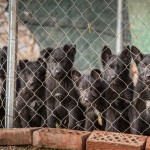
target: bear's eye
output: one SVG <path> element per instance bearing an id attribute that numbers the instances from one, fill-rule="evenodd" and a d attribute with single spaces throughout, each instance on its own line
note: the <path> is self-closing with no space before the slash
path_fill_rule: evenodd
<path id="1" fill-rule="evenodd" d="M 27 71 L 26 74 L 29 75 L 31 74 L 31 71 Z"/>
<path id="2" fill-rule="evenodd" d="M 142 64 L 142 68 L 146 68 L 146 66 L 143 62 Z"/>
<path id="3" fill-rule="evenodd" d="M 56 63 L 56 59 L 55 61 L 54 59 L 50 62 L 55 63 Z"/>
<path id="4" fill-rule="evenodd" d="M 83 88 L 79 88 L 80 91 L 83 91 Z"/>
<path id="5" fill-rule="evenodd" d="M 4 57 L 1 57 L 1 62 L 4 62 L 5 61 Z"/>
<path id="6" fill-rule="evenodd" d="M 95 97 L 97 97 L 97 95 L 96 91 L 92 90 L 91 89 L 91 94 Z"/>
<path id="7" fill-rule="evenodd" d="M 64 61 L 62 61 L 62 64 L 66 65 L 66 62 Z"/>

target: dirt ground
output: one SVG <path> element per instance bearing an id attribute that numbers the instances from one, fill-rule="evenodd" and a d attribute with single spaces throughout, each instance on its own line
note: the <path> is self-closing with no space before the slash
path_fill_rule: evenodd
<path id="1" fill-rule="evenodd" d="M 0 146 L 0 150 L 58 150 L 56 149 L 44 148 L 40 148 L 29 146 Z"/>

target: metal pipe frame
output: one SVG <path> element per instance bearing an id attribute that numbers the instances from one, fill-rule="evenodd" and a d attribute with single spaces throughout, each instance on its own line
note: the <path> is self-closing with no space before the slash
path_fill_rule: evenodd
<path id="1" fill-rule="evenodd" d="M 122 1 L 124 0 L 117 0 L 117 8 L 118 6 L 117 11 L 117 22 L 116 37 L 116 52 L 117 54 L 121 52 L 122 48 L 123 33 L 122 28 L 122 23 L 123 19 L 122 12 L 123 6 L 123 2 Z"/>
<path id="2" fill-rule="evenodd" d="M 16 81 L 15 83 L 16 75 L 16 61 L 17 43 L 17 35 L 18 31 L 17 29 L 18 25 L 17 23 L 18 21 L 17 16 L 18 0 L 9 0 L 9 35 L 8 43 L 7 60 L 7 70 L 6 87 L 6 102 L 5 109 L 6 107 L 5 116 L 5 128 L 12 128 L 13 126 L 13 105 L 16 95 L 15 88 L 16 90 Z"/>

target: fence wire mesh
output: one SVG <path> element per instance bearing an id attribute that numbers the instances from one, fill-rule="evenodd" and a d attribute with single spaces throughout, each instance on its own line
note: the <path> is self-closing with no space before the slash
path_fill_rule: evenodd
<path id="1" fill-rule="evenodd" d="M 16 96 L 12 105 L 13 113 L 13 127 L 19 127 L 23 128 L 30 127 L 52 127 L 73 129 L 80 130 L 92 130 L 97 129 L 110 131 L 150 135 L 150 99 L 149 95 L 150 85 L 150 79 L 149 54 L 144 54 L 148 47 L 147 42 L 150 38 L 146 32 L 148 32 L 148 24 L 141 16 L 148 17 L 146 9 L 149 4 L 146 0 L 144 2 L 136 1 L 136 6 L 134 1 L 124 0 L 72 0 L 68 1 L 58 0 L 19 0 L 17 15 L 18 30 L 16 42 L 17 48 L 15 52 L 17 56 L 16 61 L 16 79 L 13 81 L 17 84 L 14 92 Z M 10 1 L 4 0 L 0 0 L 0 72 L 0 86 L 1 102 L 0 109 L 1 113 L 0 118 L 0 127 L 5 128 L 7 123 L 4 125 L 5 118 L 12 115 L 7 113 L 6 100 L 8 88 L 6 90 L 6 82 L 8 82 L 7 72 L 8 60 L 7 54 L 9 49 L 6 47 L 10 41 L 9 36 L 9 28 L 10 6 Z M 136 22 L 141 23 L 141 26 L 136 24 Z M 121 7 L 119 7 L 119 2 L 121 2 Z M 143 5 L 139 10 L 139 5 Z M 119 42 L 120 47 L 116 44 Z M 141 33 L 143 29 L 145 33 Z"/>

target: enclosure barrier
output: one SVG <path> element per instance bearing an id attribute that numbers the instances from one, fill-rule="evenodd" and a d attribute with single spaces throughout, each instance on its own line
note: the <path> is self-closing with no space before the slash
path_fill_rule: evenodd
<path id="1" fill-rule="evenodd" d="M 79 143 L 88 136 L 92 130 L 92 133 L 84 143 L 90 150 L 95 142 L 99 143 L 105 147 L 105 143 L 110 142 L 113 147 L 117 149 L 115 143 L 120 144 L 119 148 L 127 145 L 128 148 L 138 148 L 144 149 L 147 137 L 143 136 L 127 135 L 126 133 L 145 135 L 150 135 L 150 122 L 149 117 L 144 117 L 150 115 L 149 90 L 150 71 L 149 62 L 142 59 L 150 55 L 144 55 L 147 47 L 142 45 L 138 45 L 139 49 L 134 44 L 146 41 L 150 39 L 139 41 L 135 32 L 137 25 L 135 20 L 140 21 L 144 27 L 147 26 L 142 17 L 138 16 L 146 13 L 144 9 L 146 5 L 138 11 L 132 16 L 131 15 L 133 2 L 126 0 L 75 0 L 71 0 L 67 2 L 60 0 L 46 0 L 42 1 L 38 0 L 8 0 L 0 0 L 0 63 L 1 67 L 0 74 L 0 89 L 1 99 L 0 111 L 2 115 L 0 117 L 0 128 L 20 128 L 18 129 L 11 129 L 7 131 L 17 131 L 22 128 L 40 127 L 38 128 L 51 127 L 47 129 L 39 129 L 35 131 L 31 129 L 21 129 L 23 131 L 31 131 L 35 137 L 33 139 L 39 139 L 35 136 L 46 136 L 46 131 L 51 134 L 55 133 L 63 136 L 63 133 L 76 134 L 81 137 Z M 43 146 L 38 143 L 32 142 L 37 146 Z M 67 129 L 72 129 L 76 131 L 65 130 Z M 145 125 L 140 127 L 140 123 Z M 146 99 L 143 95 L 147 95 Z M 65 138 L 69 138 L 68 134 Z M 137 85 L 142 88 L 142 91 Z M 142 35 L 145 34 L 143 30 Z M 95 150 L 97 145 L 95 143 Z"/>
<path id="2" fill-rule="evenodd" d="M 65 149 L 70 149 L 74 150 L 76 149 L 81 150 L 85 150 L 108 149 L 117 150 L 122 150 L 122 148 L 130 150 L 149 150 L 150 148 L 150 138 L 145 136 L 131 135 L 130 134 L 114 133 L 103 131 L 95 131 L 91 132 L 87 131 L 81 131 L 71 130 L 61 129 L 47 128 L 43 129 L 37 128 L 26 128 L 18 129 L 12 128 L 14 129 L 10 129 L 2 130 L 2 135 L 1 133 L 0 138 L 3 138 L 3 141 L 0 142 L 0 145 L 6 146 L 12 146 L 12 149 L 16 146 L 15 148 L 23 148 L 20 146 L 24 146 L 24 148 L 32 149 L 33 147 L 36 149 L 40 148 L 40 147 L 44 148 Z"/>

